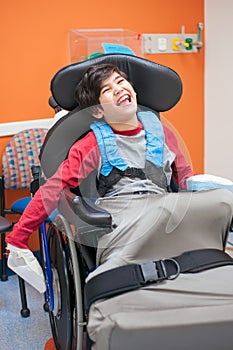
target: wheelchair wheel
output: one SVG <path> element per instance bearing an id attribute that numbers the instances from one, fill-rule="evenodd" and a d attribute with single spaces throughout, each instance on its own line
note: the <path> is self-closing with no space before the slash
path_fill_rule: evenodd
<path id="1" fill-rule="evenodd" d="M 83 330 L 85 326 L 82 304 L 83 306 L 82 286 L 79 268 L 78 253 L 72 235 L 71 229 L 65 218 L 59 215 L 56 220 L 56 226 L 50 232 L 48 238 L 49 244 L 51 264 L 53 279 L 54 308 L 50 312 L 50 322 L 55 345 L 57 350 L 82 350 L 83 346 Z"/>
<path id="2" fill-rule="evenodd" d="M 54 309 L 49 311 L 51 328 L 54 341 L 57 350 L 66 350 L 71 349 L 73 328 L 73 304 L 72 297 L 73 285 L 71 275 L 69 268 L 69 257 L 67 253 L 66 245 L 67 245 L 61 232 L 55 228 L 50 232 L 49 241 L 50 256 L 53 279 Z"/>

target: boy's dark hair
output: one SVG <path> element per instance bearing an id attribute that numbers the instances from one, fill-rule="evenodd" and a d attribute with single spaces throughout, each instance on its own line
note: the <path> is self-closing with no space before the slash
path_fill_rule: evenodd
<path id="1" fill-rule="evenodd" d="M 127 79 L 126 74 L 120 70 L 117 66 L 110 64 L 98 64 L 90 67 L 84 72 L 82 79 L 77 86 L 75 90 L 75 99 L 77 102 L 80 109 L 84 109 L 93 106 L 99 105 L 99 99 L 101 88 L 102 81 L 108 78 L 112 73 L 117 72 L 121 76 Z"/>

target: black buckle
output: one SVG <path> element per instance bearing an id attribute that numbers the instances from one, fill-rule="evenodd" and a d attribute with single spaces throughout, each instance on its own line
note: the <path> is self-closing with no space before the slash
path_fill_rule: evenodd
<path id="1" fill-rule="evenodd" d="M 180 273 L 180 267 L 177 261 L 173 259 L 162 259 L 160 260 L 152 261 L 145 263 L 143 263 L 140 265 L 145 284 L 163 280 L 167 279 L 170 280 L 176 279 Z M 176 272 L 170 275 L 168 271 L 167 272 L 166 262 L 171 263 L 175 266 Z"/>
<path id="2" fill-rule="evenodd" d="M 176 260 L 171 258 L 169 258 L 165 259 L 159 260 L 160 263 L 165 277 L 165 279 L 172 280 L 176 279 L 180 273 L 180 266 Z M 172 274 L 169 274 L 167 271 L 166 266 L 166 262 L 171 263 L 175 266 L 176 272 Z"/>
<path id="3" fill-rule="evenodd" d="M 146 177 L 142 169 L 133 167 L 129 167 L 127 168 L 123 171 L 121 172 L 123 176 L 126 176 L 134 178 L 137 177 L 142 179 L 146 179 Z"/>
<path id="4" fill-rule="evenodd" d="M 153 261 L 149 261 L 151 262 L 143 263 L 140 265 L 142 274 L 143 274 L 144 282 L 147 283 L 154 282 L 159 280 L 158 271 L 156 267 L 156 265 Z"/>
<path id="5" fill-rule="evenodd" d="M 136 175 L 137 169 L 132 167 L 130 168 L 126 168 L 124 172 L 124 175 L 127 176 L 136 177 Z"/>

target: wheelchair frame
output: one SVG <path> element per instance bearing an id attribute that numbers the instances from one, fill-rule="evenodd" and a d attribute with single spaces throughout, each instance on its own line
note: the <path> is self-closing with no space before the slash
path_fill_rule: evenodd
<path id="1" fill-rule="evenodd" d="M 93 267 L 93 258 L 89 256 L 83 245 L 76 241 L 76 236 L 74 224 L 68 220 L 61 210 L 46 234 L 46 229 L 42 229 L 43 244 L 44 268 L 46 279 L 46 299 L 49 304 L 50 323 L 55 344 L 57 350 L 76 350 L 91 349 L 92 343 L 88 336 L 86 328 L 87 318 L 84 307 L 84 296 L 83 291 L 86 277 Z M 41 166 L 46 176 L 50 177 L 56 170 L 59 164 L 64 160 L 71 145 L 88 129 L 92 119 L 89 115 L 84 113 L 79 123 L 80 129 L 78 133 L 72 126 L 77 119 L 78 109 L 73 98 L 74 87 L 80 79 L 82 73 L 89 65 L 107 62 L 119 65 L 136 87 L 141 84 L 141 79 L 134 79 L 134 68 L 146 80 L 150 80 L 148 85 L 140 87 L 141 92 L 138 97 L 140 104 L 158 112 L 170 109 L 179 101 L 182 93 L 182 86 L 179 76 L 171 69 L 137 57 L 113 54 L 114 55 L 104 55 L 94 59 L 68 66 L 60 70 L 53 78 L 51 84 L 51 90 L 54 98 L 62 108 L 72 111 L 60 120 L 56 124 L 48 133 L 40 154 Z M 102 226 L 109 227 L 110 223 L 108 215 L 104 212 L 99 212 L 91 207 L 91 214 L 86 214 L 85 208 L 88 204 L 83 204 L 81 199 L 67 190 L 65 194 L 70 205 L 74 211 L 81 211 L 84 221 L 91 220 L 97 227 Z M 156 75 L 160 74 L 156 85 L 161 86 L 158 82 L 163 82 L 163 91 L 154 91 L 151 84 Z M 151 105 L 151 90 L 156 97 Z M 169 97 L 169 101 L 166 100 L 167 90 L 172 91 Z M 70 136 L 64 145 L 64 134 Z M 150 68 L 147 73 L 145 70 L 143 64 Z M 156 74 L 151 73 L 155 68 Z M 71 79 L 75 74 L 76 80 Z M 62 152 L 57 152 L 58 148 Z"/>

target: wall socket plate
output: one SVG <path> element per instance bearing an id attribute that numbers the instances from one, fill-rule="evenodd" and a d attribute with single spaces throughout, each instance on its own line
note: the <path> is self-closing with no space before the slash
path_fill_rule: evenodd
<path id="1" fill-rule="evenodd" d="M 179 33 L 175 34 L 142 34 L 142 48 L 144 54 L 155 54 L 178 53 L 197 53 L 202 45 L 202 43 L 198 43 L 197 38 L 197 34 L 193 33 L 193 34 L 184 33 L 186 34 Z M 191 41 L 188 39 L 192 39 L 191 48 L 188 49 L 187 41 Z"/>

